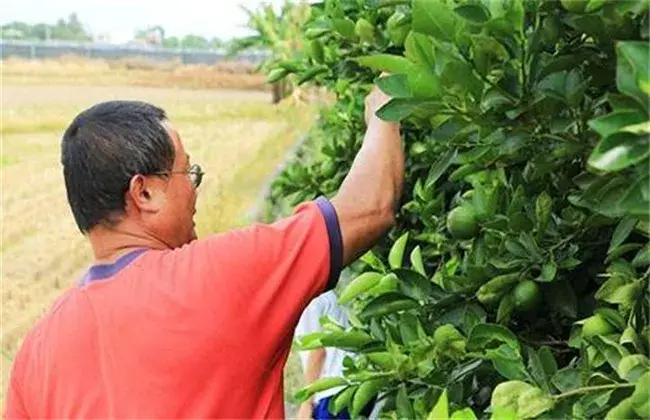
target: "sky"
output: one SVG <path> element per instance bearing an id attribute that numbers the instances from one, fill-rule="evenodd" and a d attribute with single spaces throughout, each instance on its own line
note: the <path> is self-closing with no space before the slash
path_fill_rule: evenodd
<path id="1" fill-rule="evenodd" d="M 166 36 L 180 36 L 192 33 L 210 38 L 215 36 L 225 40 L 233 37 L 244 36 L 249 33 L 244 26 L 247 20 L 245 12 L 241 10 L 240 4 L 253 9 L 265 3 L 270 3 L 278 6 L 284 2 L 280 0 L 164 0 L 0 0 L 0 25 L 17 20 L 31 24 L 40 23 L 55 23 L 58 18 L 65 18 L 71 13 L 76 12 L 81 22 L 93 33 L 109 34 L 113 42 L 124 42 L 130 40 L 136 30 L 159 24 L 166 30 Z"/>

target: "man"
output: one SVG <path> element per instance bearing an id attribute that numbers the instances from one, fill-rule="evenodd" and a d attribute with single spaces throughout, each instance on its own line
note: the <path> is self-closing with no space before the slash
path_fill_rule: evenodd
<path id="1" fill-rule="evenodd" d="M 251 418 L 279 418 L 284 417 L 282 373 L 298 319 L 308 302 L 334 285 L 342 268 L 370 248 L 394 222 L 394 210 L 402 189 L 404 160 L 398 124 L 383 122 L 374 114 L 389 98 L 376 89 L 366 99 L 367 128 L 364 143 L 338 193 L 329 201 L 323 198 L 300 205 L 292 216 L 269 225 L 260 224 L 197 240 L 193 221 L 197 191 L 204 174 L 185 151 L 179 135 L 161 109 L 149 104 L 130 101 L 103 102 L 77 115 L 62 138 L 62 164 L 68 200 L 77 225 L 88 238 L 96 259 L 78 284 L 65 293 L 27 335 L 15 359 L 7 393 L 5 418 Z"/>
<path id="2" fill-rule="evenodd" d="M 330 290 L 317 297 L 309 304 L 300 318 L 296 330 L 296 337 L 322 331 L 320 319 L 326 316 L 346 329 L 350 325 L 343 307 L 338 304 L 338 299 L 334 291 Z M 322 377 L 343 377 L 343 361 L 346 356 L 353 356 L 353 354 L 337 348 L 321 348 L 309 351 L 303 351 L 299 353 L 301 361 L 305 383 L 309 384 Z M 336 415 L 330 412 L 328 407 L 331 399 L 339 392 L 341 388 L 332 388 L 317 393 L 308 400 L 304 401 L 300 406 L 297 417 L 301 419 L 350 419 L 348 410 L 344 410 Z M 373 404 L 369 404 L 362 413 L 366 418 L 370 413 Z"/>

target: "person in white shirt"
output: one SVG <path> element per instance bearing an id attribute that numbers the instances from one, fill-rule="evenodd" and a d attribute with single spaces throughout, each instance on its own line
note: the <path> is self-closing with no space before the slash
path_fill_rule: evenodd
<path id="1" fill-rule="evenodd" d="M 333 321 L 346 328 L 350 325 L 343 307 L 339 305 L 337 295 L 331 290 L 320 295 L 310 302 L 301 316 L 295 332 L 296 337 L 322 331 L 319 318 L 328 315 Z M 328 347 L 309 351 L 303 351 L 299 352 L 306 385 L 311 383 L 320 378 L 327 377 L 343 377 L 343 360 L 348 355 L 353 356 L 353 354 L 337 348 Z M 331 413 L 327 409 L 330 399 L 336 395 L 343 387 L 337 387 L 316 393 L 309 399 L 302 403 L 299 409 L 297 419 L 350 419 L 348 411 L 344 410 L 336 416 Z M 373 405 L 369 404 L 362 412 L 367 418 Z"/>

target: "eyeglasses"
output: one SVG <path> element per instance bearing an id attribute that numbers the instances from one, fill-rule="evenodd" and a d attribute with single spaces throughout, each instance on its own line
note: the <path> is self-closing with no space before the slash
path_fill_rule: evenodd
<path id="1" fill-rule="evenodd" d="M 186 174 L 195 189 L 199 187 L 202 181 L 204 174 L 199 164 L 194 164 L 186 171 L 168 171 L 156 172 L 151 175 L 161 175 L 182 174 Z"/>

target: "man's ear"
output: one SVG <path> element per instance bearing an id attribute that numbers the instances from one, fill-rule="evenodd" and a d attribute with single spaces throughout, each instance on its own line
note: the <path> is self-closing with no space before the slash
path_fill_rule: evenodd
<path id="1" fill-rule="evenodd" d="M 161 180 L 137 174 L 130 179 L 127 195 L 130 202 L 141 212 L 145 212 L 154 213 L 159 211 L 164 203 L 164 193 Z"/>

